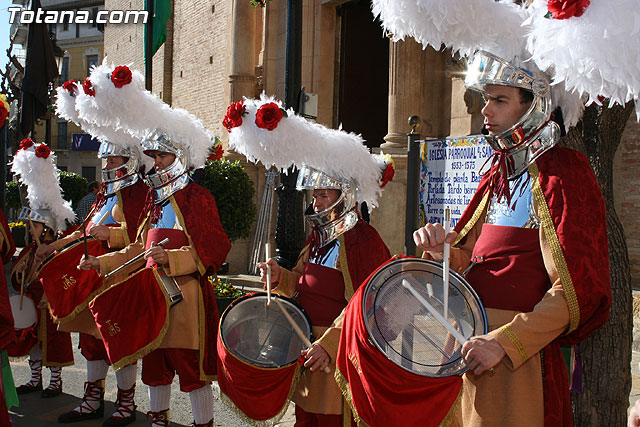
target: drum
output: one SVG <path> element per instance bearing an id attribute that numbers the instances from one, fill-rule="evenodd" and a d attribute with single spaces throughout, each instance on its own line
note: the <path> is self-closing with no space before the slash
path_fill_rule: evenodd
<path id="1" fill-rule="evenodd" d="M 457 273 L 450 271 L 448 313 L 443 313 L 445 288 L 443 284 L 442 264 L 418 258 L 391 259 L 373 273 L 357 291 L 347 307 L 336 362 L 336 380 L 352 409 L 357 422 L 372 426 L 405 425 L 437 426 L 455 415 L 456 402 L 462 390 L 461 374 L 467 369 L 461 354 L 462 343 L 472 336 L 487 333 L 487 322 L 485 312 L 479 298 L 468 283 Z"/>
<path id="2" fill-rule="evenodd" d="M 10 303 L 12 312 L 14 319 L 14 327 L 16 330 L 16 341 L 10 344 L 7 349 L 9 357 L 20 358 L 27 356 L 31 350 L 38 342 L 37 327 L 38 311 L 32 298 L 25 293 L 22 298 L 22 307 L 20 307 L 20 295 L 14 295 L 10 297 Z"/>
<path id="3" fill-rule="evenodd" d="M 363 317 L 370 341 L 391 361 L 402 368 L 419 375 L 438 377 L 462 374 L 466 369 L 461 353 L 462 342 L 473 336 L 488 333 L 486 314 L 478 296 L 468 283 L 457 272 L 450 270 L 448 314 L 444 315 L 444 289 L 442 264 L 419 258 L 402 258 L 387 264 L 369 279 L 362 296 Z M 449 325 L 442 322 L 446 316 Z"/>
<path id="4" fill-rule="evenodd" d="M 221 391 L 228 399 L 222 399 L 244 413 L 248 422 L 263 425 L 275 424 L 286 411 L 290 394 L 295 389 L 302 364 L 301 351 L 306 347 L 274 300 L 267 306 L 267 296 L 263 292 L 245 296 L 234 301 L 224 312 L 220 321 L 218 340 L 218 380 Z M 271 298 L 277 298 L 307 339 L 311 340 L 311 324 L 303 309 L 290 299 L 274 295 Z"/>
<path id="5" fill-rule="evenodd" d="M 87 307 L 89 302 L 104 289 L 103 280 L 96 270 L 80 270 L 76 268 L 84 254 L 84 244 L 83 239 L 78 239 L 66 245 L 46 258 L 39 268 L 37 272 L 43 286 L 45 294 L 49 303 L 52 316 L 56 322 L 61 323 L 71 320 L 82 310 Z M 89 254 L 97 257 L 106 253 L 101 243 L 92 237 L 87 237 L 87 249 Z"/>
<path id="6" fill-rule="evenodd" d="M 19 296 L 21 295 L 13 295 L 9 298 L 14 322 L 14 328 L 18 330 L 22 330 L 35 326 L 37 319 L 37 313 L 35 305 L 32 299 L 27 295 Z"/>
<path id="7" fill-rule="evenodd" d="M 132 363 L 160 346 L 168 330 L 171 301 L 168 294 L 156 269 L 147 266 L 133 274 L 126 279 L 111 286 L 92 300 L 88 306 L 94 318 L 103 341 L 110 361 L 115 370 Z"/>

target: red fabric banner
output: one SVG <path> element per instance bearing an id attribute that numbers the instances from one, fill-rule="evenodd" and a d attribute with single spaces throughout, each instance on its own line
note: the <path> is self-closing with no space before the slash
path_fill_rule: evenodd
<path id="1" fill-rule="evenodd" d="M 116 370 L 131 363 L 147 354 L 160 346 L 168 328 L 170 302 L 156 270 L 152 268 L 144 268 L 123 281 L 112 286 L 89 303 L 89 308 L 96 322 L 112 365 Z"/>
<path id="2" fill-rule="evenodd" d="M 283 368 L 267 368 L 257 367 L 239 359 L 230 352 L 225 346 L 220 335 L 218 334 L 217 346 L 218 356 L 218 382 L 221 390 L 245 416 L 252 420 L 261 421 L 270 419 L 284 412 L 292 391 L 296 387 L 298 373 L 302 363 L 303 359 L 299 358 L 297 362 Z"/>
<path id="3" fill-rule="evenodd" d="M 452 420 L 457 408 L 456 404 L 462 387 L 462 378 L 458 376 L 434 378 L 417 375 L 404 370 L 392 362 L 368 341 L 368 335 L 362 316 L 362 293 L 365 286 L 361 286 L 347 306 L 336 363 L 336 379 L 345 397 L 354 410 L 353 415 L 359 425 L 363 422 L 370 426 L 397 426 L 402 425 L 427 427 L 431 426 L 448 425 Z"/>
<path id="4" fill-rule="evenodd" d="M 84 245 L 82 240 L 65 248 L 44 264 L 38 274 L 51 309 L 51 313 L 57 321 L 69 320 L 86 307 L 88 303 L 100 290 L 103 285 L 103 280 L 95 270 L 79 270 L 75 268 L 84 254 Z M 87 245 L 89 254 L 96 257 L 105 253 L 101 243 L 96 240 L 88 240 Z"/>

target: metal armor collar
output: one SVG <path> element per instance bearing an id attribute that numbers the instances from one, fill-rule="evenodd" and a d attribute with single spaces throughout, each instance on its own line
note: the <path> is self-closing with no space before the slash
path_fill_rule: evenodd
<path id="1" fill-rule="evenodd" d="M 324 215 L 324 212 L 317 213 L 313 213 L 312 203 L 306 210 L 305 215 L 317 238 L 318 247 L 322 248 L 355 226 L 359 218 L 355 207 L 338 218 L 332 220 L 330 216 Z"/>
<path id="2" fill-rule="evenodd" d="M 561 131 L 558 124 L 550 121 L 545 124 L 541 129 L 534 133 L 515 149 L 500 150 L 505 154 L 506 159 L 505 163 L 507 170 L 507 179 L 512 180 L 518 177 L 540 156 L 559 142 Z"/>
<path id="3" fill-rule="evenodd" d="M 125 164 L 121 167 L 116 169 L 106 170 L 104 168 L 102 172 L 103 176 L 103 181 L 105 184 L 105 196 L 110 196 L 114 194 L 124 188 L 135 184 L 139 180 L 139 176 L 136 170 L 132 173 L 124 176 L 115 180 L 109 180 L 105 177 L 105 173 L 115 171 L 120 169 L 126 166 Z M 113 176 L 110 173 L 109 176 Z"/>
<path id="4" fill-rule="evenodd" d="M 154 191 L 154 204 L 160 204 L 170 197 L 173 194 L 187 186 L 189 182 L 189 177 L 187 172 L 177 157 L 176 160 L 167 168 L 159 172 L 155 172 L 155 168 L 150 171 L 144 178 L 145 183 Z"/>

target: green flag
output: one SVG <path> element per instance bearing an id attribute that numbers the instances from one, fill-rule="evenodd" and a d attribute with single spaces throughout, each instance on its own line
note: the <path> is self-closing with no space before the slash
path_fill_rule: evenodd
<path id="1" fill-rule="evenodd" d="M 148 22 L 144 27 L 144 38 L 145 46 L 144 50 L 145 54 L 145 64 L 147 61 L 148 51 L 146 46 L 147 40 L 147 33 L 150 22 L 153 30 L 152 36 L 153 42 L 152 40 L 151 58 L 166 40 L 166 24 L 171 14 L 171 0 L 145 0 L 144 4 L 145 10 L 148 10 L 148 1 L 153 1 L 153 13 Z"/>

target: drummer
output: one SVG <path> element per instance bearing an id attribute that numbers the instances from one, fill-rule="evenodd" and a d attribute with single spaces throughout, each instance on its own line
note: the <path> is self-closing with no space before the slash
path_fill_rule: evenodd
<path id="1" fill-rule="evenodd" d="M 42 286 L 36 275 L 38 264 L 34 261 L 36 246 L 42 243 L 48 244 L 55 240 L 57 232 L 62 230 L 74 222 L 75 216 L 69 202 L 62 199 L 57 168 L 54 164 L 54 155 L 45 144 L 36 144 L 28 138 L 20 143 L 20 148 L 15 154 L 11 171 L 20 176 L 19 180 L 27 189 L 27 197 L 30 207 L 23 207 L 18 219 L 28 222 L 33 242 L 24 248 L 19 255 L 11 272 L 11 278 L 14 288 L 24 294 L 24 298 L 30 298 L 38 308 L 38 322 L 33 329 L 23 330 L 17 341 L 9 349 L 9 355 L 13 357 L 29 356 L 32 377 L 29 382 L 17 388 L 19 394 L 31 393 L 42 390 L 42 397 L 54 397 L 62 392 L 61 367 L 73 364 L 73 353 L 70 334 L 58 331 L 49 312 Z M 52 375 L 48 388 L 42 389 L 42 365 L 49 367 Z"/>
<path id="2" fill-rule="evenodd" d="M 188 172 L 196 155 L 188 146 L 172 136 L 170 129 L 151 131 L 142 142 L 144 153 L 154 159 L 155 166 L 144 178 L 150 189 L 138 239 L 123 250 L 98 257 L 90 256 L 79 264 L 80 269 L 97 269 L 104 275 L 147 249 L 147 265 L 161 265 L 168 276 L 175 278 L 183 293 L 183 300 L 171 308 L 168 330 L 160 346 L 143 358 L 142 379 L 149 387 L 152 426 L 168 426 L 171 386 L 175 372 L 180 377 L 180 390 L 188 393 L 191 400 L 194 422 L 197 427 L 213 426 L 213 395 L 211 384 L 215 374 L 215 338 L 219 319 L 212 288 L 206 279 L 206 275 L 213 274 L 226 258 L 230 243 L 220 223 L 215 201 L 209 191 L 191 181 Z M 163 247 L 153 245 L 167 237 L 170 241 Z"/>
<path id="3" fill-rule="evenodd" d="M 295 403 L 296 427 L 330 427 L 343 425 L 343 403 L 342 394 L 334 379 L 335 363 L 342 323 L 342 313 L 352 295 L 365 278 L 390 257 L 389 251 L 376 230 L 360 218 L 356 208 L 356 185 L 349 178 L 332 176 L 308 166 L 303 166 L 298 175 L 298 189 L 312 190 L 312 202 L 304 212 L 311 229 L 311 233 L 292 271 L 279 266 L 273 258 L 259 265 L 262 282 L 266 281 L 267 264 L 271 266 L 271 282 L 276 284 L 275 291 L 287 297 L 292 297 L 297 294 L 297 301 L 311 318 L 313 335 L 318 338 L 308 350 L 303 351 L 305 369 L 292 399 Z M 330 366 L 330 375 L 323 370 Z M 319 176 L 322 180 L 313 180 Z"/>
<path id="4" fill-rule="evenodd" d="M 0 392 L 0 425 L 10 425 L 10 421 L 8 413 L 9 407 L 17 403 L 10 398 L 4 398 L 15 395 L 15 387 L 12 376 L 3 377 L 8 360 L 6 348 L 15 341 L 14 321 L 9 301 L 8 290 L 6 285 L 5 272 L 4 268 L 0 268 L 0 378 L 0 382 L 3 386 L 2 392 Z M 8 263 L 15 252 L 15 245 L 7 221 L 4 211 L 0 209 L 0 259 L 3 265 Z"/>
<path id="5" fill-rule="evenodd" d="M 461 403 L 461 425 L 570 425 L 572 417 L 567 374 L 559 343 L 577 344 L 608 319 L 610 296 L 608 254 L 604 202 L 597 181 L 586 157 L 580 153 L 556 146 L 560 136 L 559 125 L 551 121 L 549 78 L 537 70 L 527 70 L 531 65 L 509 62 L 480 51 L 470 66 L 465 85 L 483 93 L 486 103 L 482 111 L 488 135 L 486 139 L 495 151 L 496 166 L 484 175 L 472 200 L 453 232 L 446 235 L 441 224 L 428 224 L 414 233 L 415 242 L 427 258 L 442 260 L 444 242 L 456 245 L 451 250 L 451 267 L 460 272 L 470 266 L 466 278 L 478 294 L 486 309 L 491 332 L 469 339 L 461 349 L 469 369 L 465 375 Z M 509 70 L 494 76 L 488 70 Z M 508 82 L 502 77 L 508 74 L 514 77 Z M 584 210 L 585 203 L 589 206 L 587 215 Z"/>
<path id="6" fill-rule="evenodd" d="M 41 259 L 72 242 L 82 239 L 84 234 L 82 229 L 84 225 L 87 234 L 102 242 L 107 251 L 120 250 L 135 239 L 138 223 L 138 216 L 144 204 L 147 188 L 139 176 L 140 162 L 137 150 L 104 140 L 100 145 L 98 155 L 103 161 L 102 177 L 103 181 L 92 209 L 78 230 L 66 237 L 50 244 L 43 245 L 36 253 L 36 258 Z M 61 414 L 58 418 L 58 422 L 67 423 L 104 417 L 104 407 L 105 380 L 110 363 L 103 342 L 88 331 L 79 333 L 79 344 L 82 355 L 87 359 L 87 379 L 82 403 L 71 411 Z M 134 363 L 118 370 L 115 374 L 117 385 L 117 397 L 114 411 L 104 425 L 126 425 L 135 421 L 135 386 L 138 366 Z"/>

